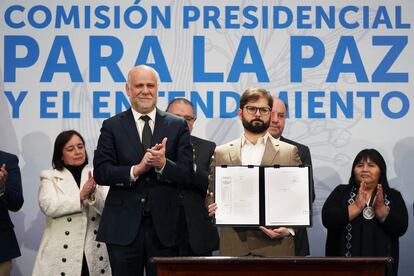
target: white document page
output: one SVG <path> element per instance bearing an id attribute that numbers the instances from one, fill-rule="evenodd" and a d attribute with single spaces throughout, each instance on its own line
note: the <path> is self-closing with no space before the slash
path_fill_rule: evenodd
<path id="1" fill-rule="evenodd" d="M 266 209 L 265 222 L 267 226 L 279 226 L 310 225 L 309 183 L 308 167 L 285 167 L 277 168 L 267 167 L 265 170 L 265 211 Z"/>
<path id="2" fill-rule="evenodd" d="M 215 167 L 215 201 L 218 207 L 215 217 L 216 219 L 216 224 L 241 225 L 257 225 L 260 223 L 259 208 L 259 168 L 257 167 L 252 168 L 244 167 L 229 167 L 225 168 L 219 167 Z"/>

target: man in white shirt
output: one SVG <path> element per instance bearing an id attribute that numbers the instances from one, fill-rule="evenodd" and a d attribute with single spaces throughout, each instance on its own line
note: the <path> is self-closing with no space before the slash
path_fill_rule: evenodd
<path id="1" fill-rule="evenodd" d="M 296 147 L 273 138 L 267 131 L 269 127 L 273 103 L 273 99 L 269 92 L 264 89 L 258 88 L 249 88 L 241 95 L 238 115 L 244 127 L 244 132 L 242 136 L 236 140 L 220 146 L 216 148 L 213 158 L 212 166 L 219 165 L 260 165 L 264 166 L 281 165 L 300 165 L 300 159 Z M 227 256 L 245 256 L 249 255 L 258 256 L 294 256 L 294 251 L 293 230 L 284 227 L 272 228 L 258 227 L 260 228 L 221 227 L 220 244 L 220 255 Z M 209 205 L 209 213 L 213 215 L 218 206 L 214 203 Z M 210 185 L 210 191 L 212 191 L 212 185 Z"/>
<path id="2" fill-rule="evenodd" d="M 178 256 L 178 226 L 181 224 L 179 214 L 181 204 L 179 192 L 182 187 L 192 185 L 193 165 L 192 149 L 189 129 L 185 120 L 162 111 L 156 108 L 159 77 L 154 69 L 144 64 L 130 70 L 125 88 L 131 104 L 131 108 L 104 121 L 94 157 L 94 179 L 101 185 L 110 186 L 97 235 L 97 241 L 106 241 L 113 275 L 143 275 L 144 267 L 147 276 L 156 275 L 155 265 L 148 260 L 154 256 Z"/>

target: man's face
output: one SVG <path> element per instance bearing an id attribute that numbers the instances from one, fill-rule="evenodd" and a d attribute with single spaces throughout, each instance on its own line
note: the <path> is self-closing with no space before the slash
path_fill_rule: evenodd
<path id="1" fill-rule="evenodd" d="M 129 74 L 129 79 L 126 85 L 126 92 L 130 100 L 131 105 L 136 111 L 140 113 L 147 114 L 155 108 L 157 101 L 158 86 L 157 85 L 157 78 L 155 74 L 151 69 L 144 67 L 139 67 L 131 70 Z"/>
<path id="2" fill-rule="evenodd" d="M 280 99 L 276 98 L 274 98 L 273 108 L 272 111 L 271 115 L 270 126 L 268 132 L 275 138 L 279 138 L 282 134 L 285 126 L 286 114 L 286 109 L 285 105 Z"/>
<path id="3" fill-rule="evenodd" d="M 248 102 L 243 109 L 239 109 L 238 112 L 239 117 L 242 121 L 243 126 L 246 131 L 257 134 L 261 133 L 266 132 L 269 127 L 271 114 L 267 98 L 261 96 L 257 101 L 253 102 L 253 101 Z M 259 109 L 268 109 L 267 115 L 262 113 Z M 247 110 L 257 108 L 255 114 Z"/>
<path id="4" fill-rule="evenodd" d="M 180 117 L 184 118 L 187 122 L 190 133 L 192 132 L 193 126 L 196 119 L 194 115 L 193 109 L 192 106 L 183 102 L 175 102 L 168 108 L 167 112 L 171 113 Z"/>

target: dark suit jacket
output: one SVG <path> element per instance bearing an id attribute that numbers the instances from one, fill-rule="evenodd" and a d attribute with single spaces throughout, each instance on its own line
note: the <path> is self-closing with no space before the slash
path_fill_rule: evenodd
<path id="1" fill-rule="evenodd" d="M 20 170 L 18 166 L 18 158 L 14 155 L 1 151 L 0 152 L 0 166 L 5 162 L 8 175 L 5 187 L 5 192 L 3 196 L 0 196 L 0 242 L 1 246 L 0 255 L 0 262 L 12 259 L 21 255 L 14 231 L 14 227 L 9 215 L 8 211 L 17 211 L 23 206 L 23 199 L 21 177 Z"/>
<path id="2" fill-rule="evenodd" d="M 295 145 L 298 149 L 299 156 L 303 165 L 310 165 L 310 180 L 312 203 L 315 198 L 315 194 L 313 176 L 311 156 L 309 148 L 305 145 L 299 143 L 285 138 L 282 136 L 280 140 L 290 144 Z M 310 255 L 309 242 L 306 228 L 295 228 L 295 256 L 303 256 Z"/>
<path id="3" fill-rule="evenodd" d="M 183 190 L 183 200 L 189 243 L 192 250 L 196 255 L 211 255 L 212 251 L 217 250 L 219 246 L 218 233 L 216 228 L 212 223 L 205 204 L 205 199 L 208 186 L 208 177 L 211 158 L 214 152 L 216 146 L 215 143 L 193 136 L 191 136 L 192 143 L 194 151 L 194 158 L 196 166 L 195 173 L 193 181 L 193 185 L 189 188 Z"/>
<path id="4" fill-rule="evenodd" d="M 177 234 L 179 215 L 179 210 L 182 203 L 178 196 L 178 191 L 182 186 L 191 185 L 193 163 L 191 142 L 188 127 L 184 119 L 173 116 L 157 109 L 153 133 L 152 144 L 160 143 L 164 137 L 168 138 L 166 149 L 167 162 L 161 175 L 157 173 L 152 169 L 144 174 L 139 176 L 136 182 L 130 182 L 130 174 L 131 166 L 139 163 L 144 155 L 143 149 L 131 109 L 108 119 L 103 122 L 100 135 L 94 157 L 94 177 L 98 184 L 110 186 L 102 216 L 96 240 L 119 245 L 129 245 L 135 238 L 139 230 L 143 210 L 145 203 L 150 208 L 151 216 L 158 237 L 164 246 L 176 246 L 178 241 Z"/>

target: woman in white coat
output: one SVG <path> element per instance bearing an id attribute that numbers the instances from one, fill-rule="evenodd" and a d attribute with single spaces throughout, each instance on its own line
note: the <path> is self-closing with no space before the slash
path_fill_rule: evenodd
<path id="1" fill-rule="evenodd" d="M 109 260 L 105 244 L 95 241 L 96 234 L 99 226 L 100 217 L 107 191 L 105 187 L 97 185 L 92 176 L 92 170 L 87 165 L 88 161 L 83 137 L 77 132 L 72 129 L 59 134 L 55 140 L 52 164 L 54 169 L 42 171 L 40 176 L 41 182 L 38 195 L 40 208 L 46 216 L 45 228 L 33 271 L 33 276 L 56 275 L 73 275 L 78 276 L 91 275 L 111 275 Z"/>

